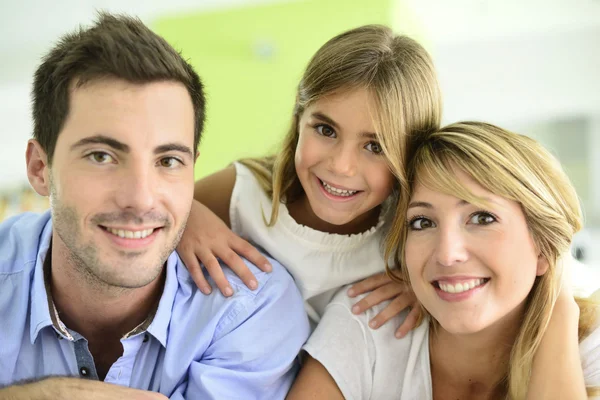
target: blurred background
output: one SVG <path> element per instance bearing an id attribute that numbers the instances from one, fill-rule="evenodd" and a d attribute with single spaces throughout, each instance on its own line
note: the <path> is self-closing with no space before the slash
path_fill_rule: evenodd
<path id="1" fill-rule="evenodd" d="M 98 9 L 137 15 L 181 51 L 194 65 L 205 83 L 208 97 L 208 119 L 196 171 L 197 177 L 202 177 L 241 157 L 267 154 L 274 150 L 288 127 L 294 102 L 294 91 L 303 70 L 312 54 L 328 39 L 341 31 L 367 23 L 385 24 L 420 41 L 432 53 L 439 75 L 445 100 L 444 123 L 465 119 L 484 120 L 534 137 L 544 143 L 560 160 L 576 186 L 585 211 L 586 227 L 576 238 L 574 253 L 592 269 L 600 268 L 600 228 L 600 0 L 373 0 L 365 1 L 322 0 L 63 0 L 56 2 L 38 0 L 0 1 L 0 121 L 0 220 L 21 211 L 47 209 L 47 201 L 32 192 L 26 180 L 24 154 L 26 143 L 32 132 L 29 95 L 33 73 L 41 56 L 61 34 L 92 21 Z"/>

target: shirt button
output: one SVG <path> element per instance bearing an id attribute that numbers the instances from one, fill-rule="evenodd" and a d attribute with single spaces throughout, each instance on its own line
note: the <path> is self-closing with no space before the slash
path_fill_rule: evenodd
<path id="1" fill-rule="evenodd" d="M 81 367 L 80 370 L 80 375 L 84 377 L 88 377 L 89 375 L 89 369 L 86 367 Z"/>
<path id="2" fill-rule="evenodd" d="M 148 341 L 149 339 L 149 338 L 148 334 L 145 334 L 144 337 L 143 341 L 144 343 Z"/>

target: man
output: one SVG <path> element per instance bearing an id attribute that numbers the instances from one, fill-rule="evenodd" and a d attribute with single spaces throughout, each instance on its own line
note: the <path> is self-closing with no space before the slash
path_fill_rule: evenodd
<path id="1" fill-rule="evenodd" d="M 227 299 L 216 291 L 208 297 L 199 292 L 174 250 L 184 229 L 191 206 L 194 186 L 193 168 L 204 120 L 204 91 L 196 73 L 171 46 L 136 19 L 101 13 L 95 26 L 64 36 L 45 58 L 35 74 L 33 93 L 34 138 L 28 142 L 26 157 L 29 182 L 39 194 L 50 197 L 51 211 L 42 215 L 24 214 L 0 224 L 0 388 L 0 399 L 64 398 L 109 399 L 127 398 L 218 399 L 284 398 L 296 372 L 295 357 L 310 332 L 301 297 L 288 273 L 272 259 L 273 271 L 269 275 L 249 264 L 258 281 L 258 290 L 250 291 L 233 273 L 225 272 L 237 293 Z"/>

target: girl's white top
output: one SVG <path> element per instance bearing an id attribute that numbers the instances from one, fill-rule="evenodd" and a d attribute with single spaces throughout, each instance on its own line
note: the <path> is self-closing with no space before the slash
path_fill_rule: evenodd
<path id="1" fill-rule="evenodd" d="M 261 188 L 253 173 L 245 166 L 236 162 L 236 179 L 230 203 L 230 218 L 232 230 L 237 234 L 263 249 L 282 264 L 292 275 L 305 301 L 306 309 L 313 327 L 318 323 L 327 305 L 338 288 L 385 270 L 382 246 L 383 226 L 383 216 L 376 226 L 363 233 L 352 235 L 343 235 L 321 232 L 297 223 L 290 215 L 285 204 L 279 204 L 279 216 L 274 226 L 268 227 L 265 222 L 270 219 L 272 208 L 272 201 Z"/>

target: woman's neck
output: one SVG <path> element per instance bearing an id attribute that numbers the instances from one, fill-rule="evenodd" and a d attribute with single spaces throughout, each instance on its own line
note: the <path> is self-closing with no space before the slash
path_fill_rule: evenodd
<path id="1" fill-rule="evenodd" d="M 501 320 L 479 332 L 471 334 L 453 334 L 446 331 L 438 324 L 430 330 L 430 360 L 434 394 L 444 393 L 444 399 L 448 393 L 456 394 L 459 398 L 486 399 L 504 398 L 506 394 L 506 379 L 510 364 L 510 354 L 518 334 L 523 308 L 521 306 Z"/>
<path id="2" fill-rule="evenodd" d="M 297 223 L 322 232 L 334 234 L 349 235 L 362 233 L 370 229 L 378 224 L 381 206 L 375 208 L 344 225 L 339 225 L 331 224 L 321 219 L 315 214 L 310 205 L 306 195 L 302 195 L 299 199 L 287 205 L 288 211 L 290 215 Z"/>

